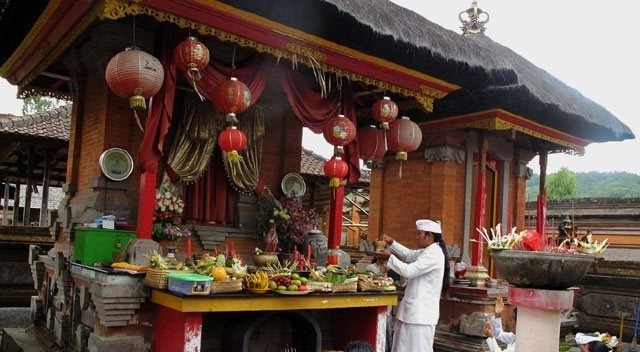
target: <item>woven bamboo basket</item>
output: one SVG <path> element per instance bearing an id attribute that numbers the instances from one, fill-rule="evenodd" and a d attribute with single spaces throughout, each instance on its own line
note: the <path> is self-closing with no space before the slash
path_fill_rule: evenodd
<path id="1" fill-rule="evenodd" d="M 168 274 L 173 271 L 165 269 L 148 268 L 145 277 L 143 281 L 145 285 L 153 288 L 160 289 L 167 289 L 168 283 Z"/>
<path id="2" fill-rule="evenodd" d="M 357 280 L 352 282 L 340 283 L 332 283 L 331 288 L 331 292 L 335 293 L 340 292 L 357 292 L 358 284 Z"/>
<path id="3" fill-rule="evenodd" d="M 376 285 L 373 284 L 368 282 L 363 281 L 359 281 L 357 282 L 358 290 L 361 291 L 365 292 L 370 291 L 381 292 L 386 291 L 384 287 Z"/>
<path id="4" fill-rule="evenodd" d="M 227 293 L 238 292 L 242 291 L 242 280 L 229 280 L 225 281 L 213 281 L 211 285 L 211 294 L 220 293 Z"/>

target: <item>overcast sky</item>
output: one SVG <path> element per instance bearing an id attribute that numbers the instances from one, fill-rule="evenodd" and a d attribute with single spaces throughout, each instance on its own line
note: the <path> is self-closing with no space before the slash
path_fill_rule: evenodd
<path id="1" fill-rule="evenodd" d="M 640 136 L 640 121 L 638 117 L 640 94 L 640 52 L 637 43 L 637 16 L 640 12 L 640 0 L 618 0 L 605 2 L 592 0 L 547 0 L 525 1 L 503 0 L 479 0 L 477 5 L 491 16 L 485 33 L 494 40 L 510 48 L 604 107 L 629 126 L 636 136 Z M 553 173 L 564 165 L 574 172 L 597 171 L 625 171 L 640 174 L 640 164 L 636 155 L 640 150 L 640 139 L 630 141 L 593 144 L 587 147 L 584 157 L 556 154 L 549 156 L 548 172 Z M 393 0 L 398 4 L 417 12 L 431 21 L 460 34 L 458 14 L 472 5 L 470 0 Z M 20 114 L 22 103 L 15 98 L 15 88 L 0 78 L 0 113 Z M 321 136 L 306 131 L 303 145 L 326 157 L 330 156 L 331 149 Z M 538 174 L 539 170 L 537 158 L 529 165 Z"/>

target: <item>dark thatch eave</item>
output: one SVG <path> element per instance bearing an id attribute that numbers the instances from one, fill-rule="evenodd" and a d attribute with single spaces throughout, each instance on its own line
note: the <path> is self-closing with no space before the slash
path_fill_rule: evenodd
<path id="1" fill-rule="evenodd" d="M 0 43 L 3 43 L 0 47 L 0 63 L 4 63 L 16 49 L 30 30 L 49 2 L 48 0 L 31 0 L 27 1 L 21 0 L 0 0 Z"/>
<path id="2" fill-rule="evenodd" d="M 510 49 L 495 42 L 483 34 L 469 36 L 469 37 L 508 62 L 518 78 L 518 84 L 503 86 L 492 86 L 479 89 L 465 89 L 454 92 L 436 102 L 434 106 L 435 116 L 442 117 L 452 116 L 481 111 L 489 109 L 500 108 L 541 124 L 593 142 L 619 141 L 636 138 L 630 128 L 603 107 L 583 95 L 575 89 L 567 85 L 546 71 L 536 66 Z"/>
<path id="3" fill-rule="evenodd" d="M 335 43 L 397 64 L 432 76 L 460 86 L 471 87 L 512 84 L 516 82 L 515 74 L 508 67 L 506 63 L 495 59 L 492 54 L 473 41 L 463 37 L 430 21 L 416 13 L 387 0 L 326 0 L 318 1 L 278 0 L 278 6 L 274 6 L 268 2 L 249 0 L 224 0 L 227 4 Z"/>

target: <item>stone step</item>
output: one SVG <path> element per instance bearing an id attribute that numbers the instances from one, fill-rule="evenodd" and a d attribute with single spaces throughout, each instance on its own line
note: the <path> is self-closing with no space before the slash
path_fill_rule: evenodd
<path id="1" fill-rule="evenodd" d="M 0 343 L 0 352 L 46 352 L 50 350 L 39 343 L 34 343 L 34 340 L 38 341 L 26 328 L 6 328 L 2 330 L 2 340 Z"/>

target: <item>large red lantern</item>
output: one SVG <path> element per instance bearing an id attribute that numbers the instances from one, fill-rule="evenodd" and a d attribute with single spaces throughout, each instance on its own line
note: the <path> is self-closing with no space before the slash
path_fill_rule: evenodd
<path id="1" fill-rule="evenodd" d="M 349 165 L 338 156 L 334 156 L 334 157 L 326 162 L 324 166 L 324 172 L 326 176 L 330 178 L 329 186 L 335 188 L 339 187 L 341 180 L 345 178 L 349 171 Z"/>
<path id="2" fill-rule="evenodd" d="M 233 114 L 233 115 L 244 112 L 249 106 L 251 102 L 251 93 L 248 87 L 243 82 L 239 81 L 235 77 L 231 77 L 230 79 L 220 83 L 217 87 L 214 98 L 214 105 L 221 111 L 227 114 Z"/>
<path id="3" fill-rule="evenodd" d="M 158 59 L 147 53 L 133 47 L 129 47 L 115 55 L 106 66 L 105 77 L 108 85 L 113 92 L 120 97 L 129 98 L 130 107 L 135 110 L 146 110 L 146 100 L 156 94 L 160 89 L 163 83 L 164 73 L 162 65 Z"/>
<path id="4" fill-rule="evenodd" d="M 396 152 L 396 160 L 406 161 L 408 156 L 408 152 L 414 151 L 419 147 L 422 140 L 422 133 L 418 125 L 405 116 L 392 122 L 387 133 L 387 140 L 389 149 Z"/>
<path id="5" fill-rule="evenodd" d="M 342 147 L 347 144 L 353 141 L 356 135 L 356 128 L 353 122 L 346 118 L 344 115 L 340 114 L 332 119 L 324 125 L 323 134 L 326 140 L 331 144 L 337 147 L 338 153 L 342 153 Z"/>
<path id="6" fill-rule="evenodd" d="M 231 126 L 223 130 L 218 137 L 218 144 L 222 151 L 226 153 L 227 157 L 230 162 L 235 163 L 239 162 L 242 158 L 237 151 L 241 151 L 245 149 L 247 145 L 247 137 L 242 131 L 238 130 L 236 126 Z"/>
<path id="7" fill-rule="evenodd" d="M 361 160 L 362 159 L 367 162 L 378 159 L 382 159 L 387 150 L 386 148 L 385 141 L 384 131 L 373 126 L 366 126 L 359 129 L 357 133 L 357 137 Z"/>
<path id="8" fill-rule="evenodd" d="M 372 108 L 372 116 L 376 121 L 380 122 L 385 130 L 389 128 L 389 123 L 395 120 L 398 115 L 398 107 L 396 103 L 392 101 L 389 97 L 385 96 L 383 98 L 375 102 Z"/>
<path id="9" fill-rule="evenodd" d="M 201 79 L 200 71 L 208 65 L 210 57 L 208 48 L 194 37 L 187 37 L 185 40 L 178 44 L 174 50 L 174 60 L 178 68 L 186 72 L 192 83 L 197 93 L 197 87 L 195 82 Z"/>

